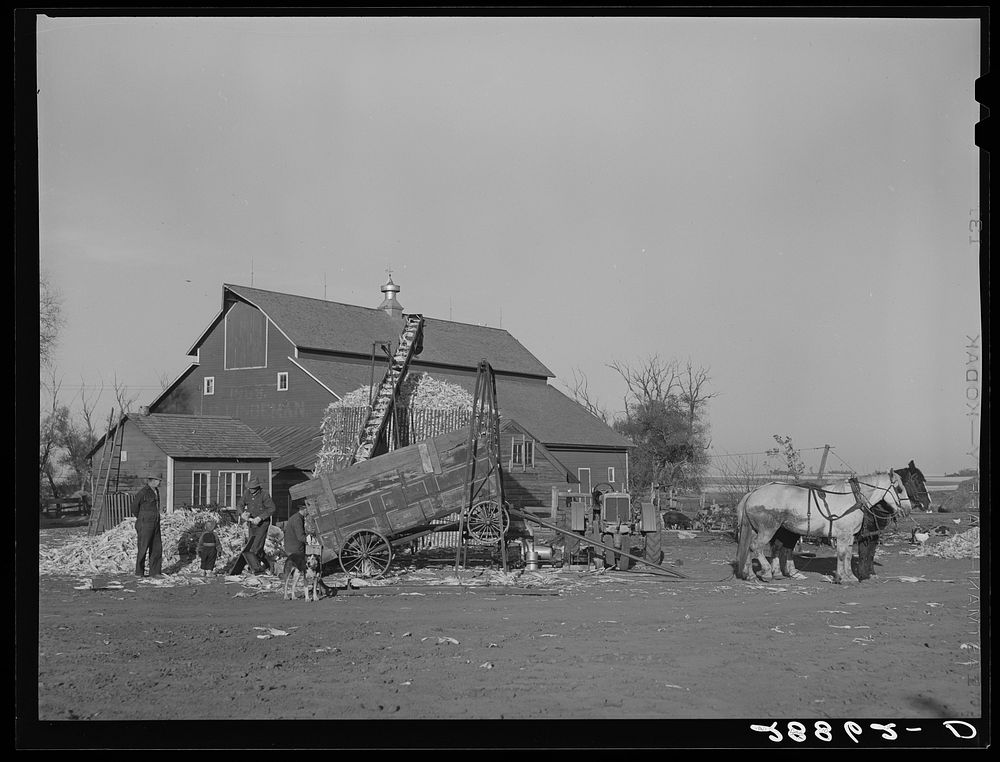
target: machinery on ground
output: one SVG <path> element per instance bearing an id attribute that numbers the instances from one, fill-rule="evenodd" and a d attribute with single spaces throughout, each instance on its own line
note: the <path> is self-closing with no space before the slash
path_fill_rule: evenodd
<path id="1" fill-rule="evenodd" d="M 604 565 L 624 570 L 628 568 L 630 554 L 634 551 L 641 552 L 643 559 L 654 565 L 661 565 L 663 555 L 658 513 L 653 503 L 635 503 L 628 492 L 615 490 L 614 485 L 602 482 L 594 488 L 590 506 L 583 501 L 574 501 L 571 507 L 571 530 L 603 543 Z"/>

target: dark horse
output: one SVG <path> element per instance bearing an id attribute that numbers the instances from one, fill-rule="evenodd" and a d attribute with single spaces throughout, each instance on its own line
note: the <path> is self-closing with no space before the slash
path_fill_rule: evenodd
<path id="1" fill-rule="evenodd" d="M 874 558 L 879 535 L 889 523 L 890 516 L 880 517 L 877 510 L 870 513 L 866 512 L 864 520 L 856 537 L 859 557 L 857 578 L 861 580 L 868 579 L 874 572 Z M 905 468 L 892 469 L 902 480 L 907 496 L 911 503 L 925 511 L 930 510 L 931 502 L 924 475 L 911 459 Z M 775 562 L 772 562 L 772 571 L 775 575 L 778 570 L 785 576 L 794 576 L 794 562 L 790 572 L 788 566 L 794 548 L 801 536 L 781 526 L 776 533 L 771 544 L 771 552 L 779 568 L 774 568 Z"/>

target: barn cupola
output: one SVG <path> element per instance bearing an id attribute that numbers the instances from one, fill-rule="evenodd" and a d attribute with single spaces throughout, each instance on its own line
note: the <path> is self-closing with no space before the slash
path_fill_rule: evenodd
<path id="1" fill-rule="evenodd" d="M 396 297 L 401 288 L 393 282 L 390 274 L 387 281 L 381 288 L 384 298 L 378 309 L 382 310 L 392 317 L 398 319 L 402 318 L 403 309 Z"/>

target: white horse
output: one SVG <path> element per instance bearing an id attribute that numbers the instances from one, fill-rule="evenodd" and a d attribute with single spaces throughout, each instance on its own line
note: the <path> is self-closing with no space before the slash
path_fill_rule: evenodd
<path id="1" fill-rule="evenodd" d="M 799 535 L 813 537 L 828 537 L 836 540 L 837 566 L 835 582 L 858 581 L 851 571 L 850 564 L 854 537 L 860 529 L 866 514 L 871 514 L 877 506 L 884 506 L 893 515 L 904 515 L 902 503 L 904 492 L 902 480 L 893 472 L 857 479 L 861 500 L 856 497 L 849 480 L 822 486 L 771 483 L 755 489 L 743 497 L 737 506 L 736 514 L 739 536 L 735 573 L 742 579 L 749 579 L 752 571 L 752 550 L 759 560 L 762 580 L 769 581 L 772 576 L 772 569 L 765 556 L 771 539 L 781 527 Z"/>

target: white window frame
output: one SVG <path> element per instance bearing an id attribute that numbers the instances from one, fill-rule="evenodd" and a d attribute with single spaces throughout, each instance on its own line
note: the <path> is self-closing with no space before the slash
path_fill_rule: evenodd
<path id="1" fill-rule="evenodd" d="M 511 451 L 510 466 L 512 470 L 514 466 L 523 466 L 524 456 L 524 451 L 523 442 L 520 442 L 515 439 L 511 439 Z"/>
<path id="2" fill-rule="evenodd" d="M 522 435 L 519 440 L 516 436 L 511 438 L 511 451 L 509 465 L 509 469 L 512 470 L 516 467 L 520 467 L 522 470 L 533 469 L 535 464 L 535 442 Z"/>
<path id="3" fill-rule="evenodd" d="M 215 389 L 215 376 L 207 376 L 203 378 L 203 396 L 210 396 L 214 395 Z"/>
<path id="4" fill-rule="evenodd" d="M 202 504 L 206 506 L 211 504 L 211 470 L 193 470 L 191 473 L 192 478 L 191 487 L 191 506 L 196 507 Z M 205 500 L 204 504 L 195 502 L 196 498 L 196 476 L 204 476 Z"/>
<path id="5" fill-rule="evenodd" d="M 615 467 L 608 467 L 608 477 L 607 481 L 613 485 L 615 481 Z"/>
<path id="6" fill-rule="evenodd" d="M 235 509 L 237 507 L 246 485 L 249 481 L 251 476 L 251 471 L 247 470 L 218 470 L 217 490 L 218 502 L 221 506 Z M 242 482 L 243 490 L 237 495 L 236 488 L 238 484 L 237 476 L 243 476 Z M 227 492 L 231 489 L 232 493 L 232 501 L 227 501 Z M 226 480 L 224 484 L 223 480 L 224 476 Z"/>
<path id="7" fill-rule="evenodd" d="M 289 372 L 277 372 L 277 392 L 287 392 L 289 388 Z M 284 382 L 284 386 L 282 386 L 282 382 Z"/>

